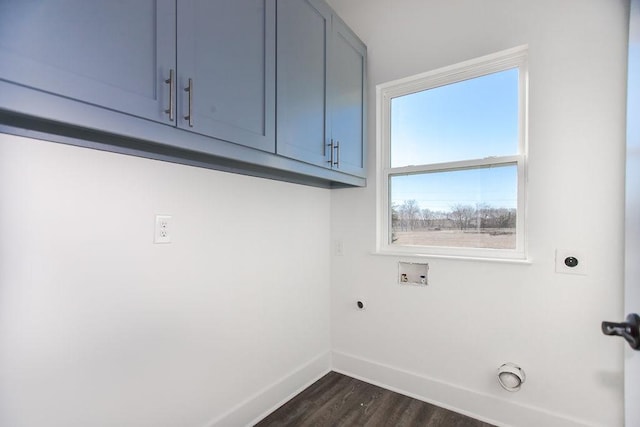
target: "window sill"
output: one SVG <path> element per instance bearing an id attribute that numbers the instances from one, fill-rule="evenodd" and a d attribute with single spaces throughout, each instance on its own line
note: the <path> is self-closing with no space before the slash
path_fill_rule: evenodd
<path id="1" fill-rule="evenodd" d="M 532 265 L 532 261 L 528 258 L 523 259 L 519 258 L 496 258 L 477 256 L 450 255 L 438 254 L 428 254 L 404 252 L 400 251 L 378 250 L 371 253 L 371 255 L 380 256 L 388 256 L 408 258 L 433 259 L 438 259 L 462 261 L 483 262 L 488 262 L 508 264 L 528 265 Z"/>

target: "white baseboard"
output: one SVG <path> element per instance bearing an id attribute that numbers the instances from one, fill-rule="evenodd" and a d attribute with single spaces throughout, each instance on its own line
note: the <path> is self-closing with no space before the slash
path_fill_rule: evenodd
<path id="1" fill-rule="evenodd" d="M 441 381 L 423 376 L 387 365 L 337 351 L 332 351 L 332 366 L 335 371 L 408 396 L 502 427 L 583 427 L 592 425 L 582 421 L 569 418 L 534 407 L 524 405 L 467 389 Z"/>
<path id="2" fill-rule="evenodd" d="M 294 369 L 285 377 L 259 391 L 214 420 L 207 424 L 207 427 L 252 426 L 330 371 L 331 367 L 331 352 L 327 352 Z"/>

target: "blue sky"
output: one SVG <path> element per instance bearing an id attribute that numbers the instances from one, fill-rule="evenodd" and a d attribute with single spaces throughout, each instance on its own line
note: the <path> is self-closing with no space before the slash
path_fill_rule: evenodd
<path id="1" fill-rule="evenodd" d="M 512 69 L 392 99 L 391 135 L 392 141 L 391 166 L 396 167 L 484 158 L 491 156 L 513 155 L 518 153 L 518 69 Z M 401 203 L 405 200 L 416 199 L 421 207 L 436 210 L 449 210 L 450 206 L 460 203 L 467 204 L 485 203 L 497 207 L 515 208 L 517 197 L 517 174 L 515 165 L 482 169 L 393 177 L 391 185 L 391 199 L 393 203 Z"/>

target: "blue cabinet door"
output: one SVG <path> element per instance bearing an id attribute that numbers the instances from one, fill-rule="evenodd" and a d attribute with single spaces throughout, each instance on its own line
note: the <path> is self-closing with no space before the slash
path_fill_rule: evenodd
<path id="1" fill-rule="evenodd" d="M 334 15 L 332 22 L 332 32 L 329 83 L 329 112 L 331 119 L 331 136 L 335 149 L 333 166 L 340 171 L 358 176 L 365 176 L 365 106 L 365 85 L 366 47 L 339 18 Z"/>
<path id="2" fill-rule="evenodd" d="M 178 3 L 178 127 L 227 141 L 270 152 L 275 152 L 275 0 L 185 0 Z"/>
<path id="3" fill-rule="evenodd" d="M 326 100 L 327 80 L 327 57 L 329 36 L 331 29 L 331 10 L 324 2 L 312 0 L 278 0 L 277 13 L 277 154 L 325 167 L 330 167 L 329 136 L 326 131 L 330 126 Z"/>
<path id="4" fill-rule="evenodd" d="M 322 0 L 278 0 L 277 12 L 277 154 L 358 176 L 364 177 L 365 99 L 365 75 L 366 47 Z"/>
<path id="5" fill-rule="evenodd" d="M 169 116 L 165 111 L 169 105 L 169 85 L 165 83 L 175 66 L 175 0 L 139 0 L 126 2 L 118 1 L 83 0 L 36 1 L 0 0 L 0 79 L 34 89 L 156 121 L 169 123 Z M 10 108 L 12 99 L 0 100 L 0 108 Z M 69 121 L 79 121 L 76 116 Z M 30 93 L 25 91 L 23 97 Z"/>

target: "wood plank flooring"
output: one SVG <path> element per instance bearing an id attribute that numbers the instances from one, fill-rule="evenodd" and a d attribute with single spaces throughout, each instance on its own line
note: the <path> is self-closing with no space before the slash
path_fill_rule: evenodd
<path id="1" fill-rule="evenodd" d="M 330 372 L 258 423 L 255 427 L 283 427 L 287 426 L 304 427 L 349 427 L 353 426 L 386 427 L 492 427 L 492 425 L 364 382 L 335 372 Z"/>

